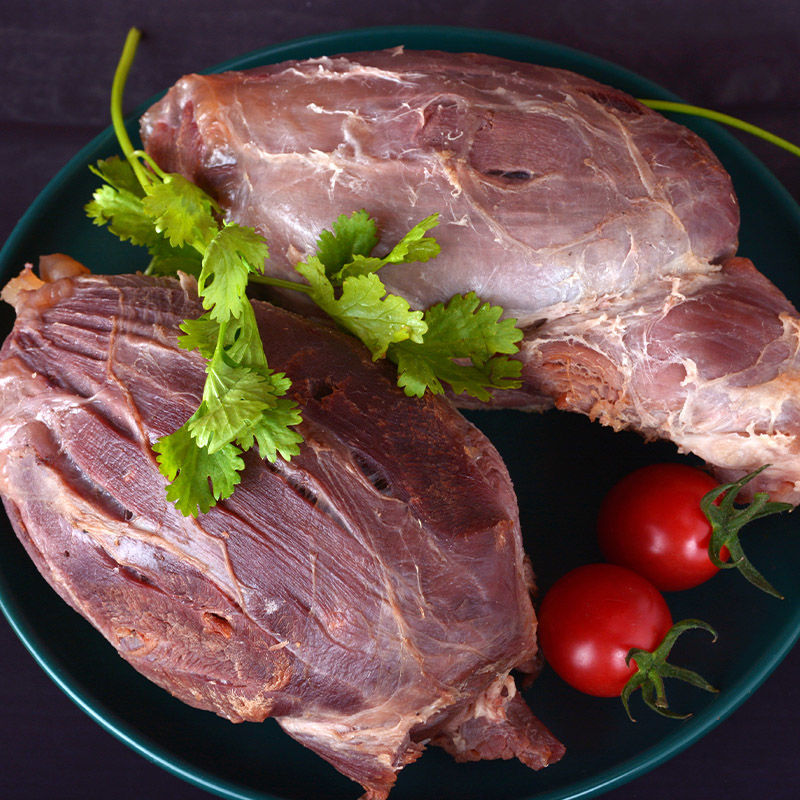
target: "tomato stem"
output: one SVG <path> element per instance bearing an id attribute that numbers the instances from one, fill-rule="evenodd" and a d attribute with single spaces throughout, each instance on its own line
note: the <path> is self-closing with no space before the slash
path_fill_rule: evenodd
<path id="1" fill-rule="evenodd" d="M 777 513 L 790 510 L 794 507 L 790 503 L 770 502 L 767 492 L 757 492 L 749 505 L 738 508 L 734 505 L 738 494 L 744 486 L 770 465 L 765 465 L 734 482 L 721 485 L 707 493 L 701 500 L 701 508 L 713 528 L 708 550 L 710 559 L 718 568 L 736 568 L 752 584 L 763 591 L 780 599 L 784 598 L 755 568 L 744 553 L 739 537 L 739 531 L 748 522 Z M 731 560 L 727 562 L 722 560 L 721 553 L 723 547 L 727 548 L 731 556 Z"/>
<path id="2" fill-rule="evenodd" d="M 621 694 L 621 700 L 630 720 L 635 721 L 630 711 L 629 702 L 630 697 L 635 690 L 641 689 L 643 700 L 647 706 L 661 715 L 671 718 L 680 719 L 689 718 L 691 714 L 680 714 L 669 710 L 663 678 L 672 678 L 681 680 L 709 692 L 718 692 L 715 688 L 696 672 L 670 664 L 666 660 L 678 637 L 687 630 L 700 628 L 710 632 L 716 642 L 717 635 L 714 629 L 705 621 L 694 619 L 686 619 L 674 624 L 657 648 L 651 652 L 638 648 L 631 648 L 626 657 L 626 664 L 635 663 L 637 670 L 624 687 Z"/>

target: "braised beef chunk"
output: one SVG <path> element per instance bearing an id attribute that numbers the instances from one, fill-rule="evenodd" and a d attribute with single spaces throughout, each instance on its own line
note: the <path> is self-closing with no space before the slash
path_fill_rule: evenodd
<path id="1" fill-rule="evenodd" d="M 429 739 L 462 757 L 518 757 L 535 768 L 559 759 L 564 749 L 527 710 L 508 673 L 529 663 L 536 652 L 536 628 L 513 491 L 503 462 L 485 437 L 442 399 L 409 400 L 396 386 L 392 368 L 374 361 L 355 339 L 271 306 L 256 302 L 256 313 L 271 367 L 287 373 L 303 415 L 301 454 L 271 466 L 252 453 L 235 494 L 196 519 L 181 516 L 170 503 L 150 445 L 182 424 L 199 402 L 205 374 L 202 358 L 177 347 L 177 325 L 202 312 L 192 283 L 134 275 L 111 277 L 79 275 L 43 284 L 29 274 L 10 296 L 18 312 L 15 327 L 0 351 L 0 488 L 11 521 L 37 567 L 60 595 L 95 626 L 136 669 L 184 701 L 236 721 L 275 717 L 285 730 L 364 786 L 369 798 L 385 798 L 401 766 L 418 758 Z"/>
<path id="2" fill-rule="evenodd" d="M 339 214 L 365 207 L 379 222 L 385 248 L 426 215 L 437 212 L 442 223 L 434 230 L 443 254 L 426 263 L 385 267 L 381 274 L 388 287 L 421 309 L 469 290 L 500 305 L 525 328 L 523 390 L 497 393 L 493 405 L 532 408 L 558 407 L 583 412 L 612 427 L 638 429 L 648 437 L 665 437 L 706 460 L 723 479 L 739 477 L 767 463 L 773 465 L 748 486 L 794 503 L 800 502 L 800 424 L 797 340 L 800 318 L 785 298 L 736 253 L 739 215 L 731 180 L 705 142 L 624 93 L 570 72 L 478 54 L 394 50 L 285 62 L 245 72 L 183 77 L 141 120 L 146 147 L 166 169 L 181 171 L 210 190 L 234 220 L 257 227 L 272 244 L 267 269 L 292 279 L 292 264 L 314 250 L 315 237 Z"/>
<path id="3" fill-rule="evenodd" d="M 238 222 L 257 227 L 271 244 L 267 270 L 296 279 L 292 264 L 315 249 L 316 238 L 339 214 L 365 208 L 378 220 L 383 246 L 387 248 L 420 220 L 433 212 L 441 216 L 435 234 L 443 249 L 439 257 L 426 263 L 388 266 L 380 272 L 388 287 L 422 308 L 472 289 L 524 324 L 584 309 L 599 299 L 644 286 L 667 269 L 677 273 L 695 270 L 696 260 L 717 261 L 735 253 L 739 212 L 728 175 L 702 139 L 623 94 L 575 73 L 478 54 L 410 51 L 399 49 L 286 62 L 243 72 L 184 76 L 141 118 L 141 133 L 147 149 L 165 169 L 180 171 L 207 188 Z"/>

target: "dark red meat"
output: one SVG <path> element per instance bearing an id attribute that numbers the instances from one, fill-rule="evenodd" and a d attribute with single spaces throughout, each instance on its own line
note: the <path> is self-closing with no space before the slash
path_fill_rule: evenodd
<path id="1" fill-rule="evenodd" d="M 28 272 L 7 296 L 16 305 L 17 321 L 0 354 L 0 492 L 17 533 L 43 575 L 65 600 L 94 624 L 136 669 L 186 702 L 236 721 L 275 717 L 285 730 L 365 787 L 368 798 L 385 798 L 401 766 L 417 758 L 430 738 L 461 758 L 516 756 L 536 768 L 559 758 L 564 749 L 529 712 L 508 672 L 514 668 L 529 669 L 536 652 L 536 623 L 529 595 L 531 577 L 521 546 L 515 496 L 503 463 L 488 441 L 443 399 L 413 401 L 397 389 L 391 369 L 375 363 L 356 340 L 271 306 L 255 304 L 271 367 L 286 372 L 303 415 L 301 453 L 290 461 L 271 465 L 250 454 L 242 483 L 231 498 L 197 519 L 182 517 L 167 500 L 150 445 L 182 424 L 199 402 L 204 376 L 202 359 L 177 347 L 177 324 L 201 312 L 193 283 L 133 276 L 76 276 L 42 284 Z"/>

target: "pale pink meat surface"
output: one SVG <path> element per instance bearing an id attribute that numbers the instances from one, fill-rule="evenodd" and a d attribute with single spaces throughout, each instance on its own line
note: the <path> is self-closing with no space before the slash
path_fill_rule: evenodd
<path id="1" fill-rule="evenodd" d="M 744 260 L 730 261 L 737 249 L 738 207 L 729 176 L 702 139 L 616 90 L 570 72 L 480 55 L 395 50 L 282 63 L 245 72 L 183 77 L 141 120 L 145 145 L 165 169 L 180 171 L 212 192 L 234 220 L 257 227 L 271 244 L 268 272 L 296 279 L 291 265 L 313 251 L 317 235 L 339 215 L 364 207 L 379 220 L 385 248 L 428 213 L 439 212 L 442 255 L 426 263 L 385 268 L 381 273 L 388 287 L 421 308 L 471 290 L 500 305 L 525 328 L 523 390 L 495 397 L 495 406 L 578 409 L 616 428 L 636 428 L 649 437 L 667 438 L 708 462 L 721 477 L 734 477 L 771 462 L 752 488 L 768 489 L 777 498 L 800 503 L 797 314 L 789 302 Z"/>
<path id="2" fill-rule="evenodd" d="M 422 218 L 438 211 L 442 223 L 434 231 L 443 253 L 430 263 L 382 269 L 384 282 L 422 307 L 471 289 L 525 323 L 563 314 L 644 284 L 667 268 L 677 272 L 695 271 L 697 260 L 715 260 L 735 252 L 738 214 L 728 177 L 700 139 L 617 91 L 568 72 L 473 55 L 387 51 L 282 64 L 242 73 L 183 77 L 141 121 L 146 146 L 164 168 L 182 171 L 212 191 L 236 220 L 264 231 L 271 245 L 270 271 L 297 278 L 291 264 L 314 249 L 317 237 L 338 215 L 366 207 L 378 220 L 386 247 Z"/>
<path id="3" fill-rule="evenodd" d="M 530 598 L 532 575 L 522 548 L 515 495 L 502 460 L 486 438 L 443 399 L 412 400 L 404 396 L 389 365 L 374 362 L 356 339 L 264 303 L 254 303 L 272 368 L 286 372 L 303 415 L 301 453 L 271 465 L 250 452 L 241 483 L 231 497 L 196 519 L 184 517 L 168 502 L 151 444 L 180 426 L 199 404 L 204 378 L 204 360 L 177 347 L 178 323 L 203 312 L 191 281 L 133 276 L 106 277 L 79 275 L 42 283 L 29 271 L 3 295 L 15 305 L 18 320 L 0 352 L 0 492 L 13 527 L 39 570 L 61 596 L 90 621 L 137 670 L 184 701 L 237 722 L 275 717 L 287 732 L 364 786 L 368 798 L 385 798 L 403 765 L 418 758 L 430 740 L 462 759 L 517 757 L 536 769 L 560 758 L 564 749 L 535 717 L 519 695 L 510 670 L 531 671 L 536 655 L 536 621 Z"/>

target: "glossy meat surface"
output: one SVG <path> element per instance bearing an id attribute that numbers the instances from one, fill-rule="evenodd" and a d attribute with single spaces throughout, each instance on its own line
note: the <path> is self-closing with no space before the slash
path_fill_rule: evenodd
<path id="1" fill-rule="evenodd" d="M 684 451 L 694 453 L 713 465 L 720 480 L 734 480 L 763 464 L 772 465 L 757 485 L 777 499 L 800 503 L 800 318 L 789 300 L 746 259 L 733 257 L 714 273 L 656 280 L 648 290 L 548 324 L 524 340 L 522 353 L 526 381 L 532 391 L 553 399 L 559 408 L 581 412 L 617 429 L 632 427 L 651 439 L 667 436 Z"/>
<path id="2" fill-rule="evenodd" d="M 708 462 L 721 478 L 739 477 L 767 463 L 775 464 L 749 487 L 769 490 L 775 498 L 800 503 L 800 421 L 798 417 L 797 314 L 785 297 L 742 259 L 737 259 L 738 208 L 729 177 L 705 143 L 697 135 L 642 106 L 628 95 L 569 72 L 479 55 L 396 50 L 276 64 L 244 73 L 184 77 L 141 120 L 147 148 L 165 168 L 180 171 L 210 190 L 237 221 L 256 226 L 274 246 L 266 268 L 292 278 L 290 266 L 313 248 L 314 238 L 338 216 L 364 206 L 379 219 L 387 244 L 428 213 L 440 212 L 442 256 L 426 263 L 384 269 L 387 285 L 421 308 L 470 290 L 500 305 L 525 328 L 523 390 L 497 396 L 493 405 L 540 409 L 552 406 L 584 412 L 615 428 L 636 428 L 649 437 L 667 438 Z"/>
<path id="3" fill-rule="evenodd" d="M 239 222 L 255 226 L 267 235 L 272 248 L 269 269 L 296 278 L 289 265 L 313 249 L 317 236 L 340 214 L 366 207 L 377 219 L 387 246 L 429 213 L 439 212 L 442 222 L 435 232 L 443 253 L 433 261 L 384 269 L 381 274 L 388 286 L 423 308 L 469 289 L 502 306 L 524 325 L 591 305 L 599 299 L 641 286 L 667 269 L 676 272 L 696 271 L 698 263 L 734 254 L 739 214 L 727 174 L 701 139 L 613 89 L 565 71 L 468 54 L 424 53 L 396 50 L 275 65 L 247 72 L 184 77 L 141 119 L 145 146 L 165 169 L 182 171 L 212 192 Z"/>
<path id="4" fill-rule="evenodd" d="M 29 273 L 13 296 L 18 319 L 0 354 L 0 492 L 17 533 L 41 572 L 62 597 L 95 625 L 136 669 L 184 701 L 236 721 L 275 717 L 285 730 L 364 786 L 369 798 L 385 798 L 401 766 L 417 758 L 431 737 L 460 758 L 474 757 L 481 747 L 462 754 L 461 726 L 484 728 L 508 746 L 501 754 L 487 747 L 482 757 L 519 757 L 535 768 L 557 759 L 564 750 L 519 699 L 510 669 L 529 669 L 536 652 L 536 623 L 529 595 L 531 574 L 522 550 L 515 498 L 505 467 L 490 442 L 443 400 L 410 401 L 395 385 L 391 369 L 375 364 L 356 340 L 266 304 L 257 303 L 257 317 L 272 368 L 287 372 L 303 414 L 301 454 L 271 466 L 250 454 L 242 482 L 231 497 L 197 519 L 184 518 L 167 502 L 150 444 L 182 424 L 199 402 L 204 376 L 202 359 L 177 347 L 177 323 L 201 313 L 193 282 L 130 276 L 75 276 L 42 284 Z"/>

